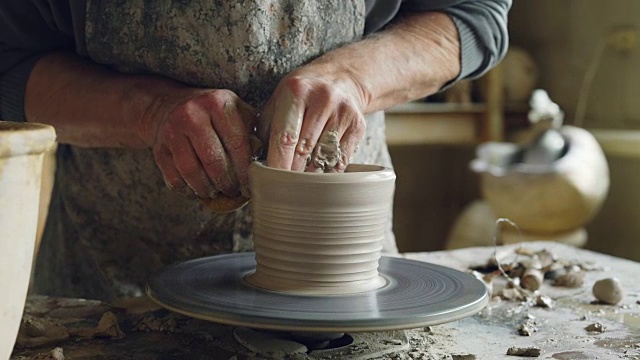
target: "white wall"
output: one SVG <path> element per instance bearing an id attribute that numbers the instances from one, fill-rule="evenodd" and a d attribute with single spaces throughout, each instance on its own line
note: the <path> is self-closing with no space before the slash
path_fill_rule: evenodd
<path id="1" fill-rule="evenodd" d="M 640 0 L 515 0 L 510 16 L 511 43 L 525 48 L 530 51 L 541 67 L 540 86 L 547 89 L 554 100 L 562 106 L 571 121 L 584 75 L 595 54 L 598 44 L 615 28 L 622 25 L 640 26 Z M 636 49 L 627 54 L 622 54 L 607 50 L 602 56 L 598 70 L 592 84 L 584 127 L 640 129 L 640 49 Z"/>

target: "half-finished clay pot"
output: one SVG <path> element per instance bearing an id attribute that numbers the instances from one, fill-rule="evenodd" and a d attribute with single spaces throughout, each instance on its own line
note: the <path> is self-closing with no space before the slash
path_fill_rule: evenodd
<path id="1" fill-rule="evenodd" d="M 37 227 L 42 168 L 44 153 L 54 146 L 55 134 L 53 127 L 39 124 L 17 123 L 0 121 L 0 290 L 3 295 L 0 304 L 0 359 L 8 359 L 12 351 L 22 316 L 30 277 Z"/>
<path id="2" fill-rule="evenodd" d="M 252 201 L 253 230 L 257 264 L 255 272 L 247 277 L 247 281 L 254 286 L 271 290 L 302 294 L 335 295 L 369 291 L 383 286 L 386 280 L 378 274 L 378 265 L 392 202 L 395 185 L 395 173 L 390 169 L 375 165 L 350 164 L 344 173 L 309 173 L 278 170 L 254 161 L 249 170 Z"/>

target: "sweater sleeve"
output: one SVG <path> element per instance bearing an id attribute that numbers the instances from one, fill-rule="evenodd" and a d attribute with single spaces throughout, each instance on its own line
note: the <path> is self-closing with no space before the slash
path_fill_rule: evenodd
<path id="1" fill-rule="evenodd" d="M 395 0 L 365 0 L 367 11 L 367 16 L 365 24 L 365 32 L 370 33 L 384 27 L 398 12 L 433 11 L 439 11 L 448 14 L 452 19 L 458 30 L 461 50 L 461 70 L 456 79 L 452 80 L 450 84 L 458 80 L 478 78 L 497 64 L 505 56 L 508 49 L 509 40 L 507 26 L 507 15 L 513 0 Z"/>
<path id="2" fill-rule="evenodd" d="M 478 78 L 500 62 L 504 57 L 508 49 L 509 39 L 507 25 L 507 15 L 512 3 L 512 0 L 484 0 L 480 1 L 474 0 L 433 0 L 429 1 L 421 0 L 408 0 L 403 3 L 403 9 L 414 10 L 438 10 L 446 13 L 452 18 L 459 32 L 461 51 L 461 72 L 454 81 L 461 79 L 471 79 Z"/>
<path id="3" fill-rule="evenodd" d="M 80 31 L 79 26 L 83 26 L 83 20 L 73 18 L 71 10 L 72 5 L 82 6 L 81 0 L 60 1 L 54 0 L 2 0 L 0 4 L 0 120 L 11 121 L 25 121 L 24 108 L 24 96 L 27 81 L 32 70 L 38 60 L 47 53 L 54 51 L 73 51 L 76 47 L 75 34 Z"/>

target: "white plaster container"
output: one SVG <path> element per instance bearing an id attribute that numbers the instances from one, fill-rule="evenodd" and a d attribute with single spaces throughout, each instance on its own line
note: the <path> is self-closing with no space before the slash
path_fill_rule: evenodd
<path id="1" fill-rule="evenodd" d="M 255 273 L 247 277 L 248 282 L 256 286 L 272 290 L 304 294 L 341 294 L 363 292 L 378 288 L 385 284 L 385 279 L 377 271 L 395 187 L 395 175 L 392 170 L 381 166 L 356 164 L 349 165 L 345 173 L 309 173 L 285 171 L 267 167 L 257 162 L 250 166 L 251 201 L 253 221 L 253 230 L 257 264 Z"/>
<path id="2" fill-rule="evenodd" d="M 52 148 L 55 142 L 55 132 L 52 126 L 39 124 L 6 122 L 0 121 L 0 290 L 2 297 L 0 304 L 0 359 L 8 359 L 12 351 L 20 324 L 25 302 L 31 272 L 37 228 L 43 159 L 44 153 Z"/>

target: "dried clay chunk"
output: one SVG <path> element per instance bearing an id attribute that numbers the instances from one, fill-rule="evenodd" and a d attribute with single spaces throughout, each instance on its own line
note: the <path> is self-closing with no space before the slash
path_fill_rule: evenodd
<path id="1" fill-rule="evenodd" d="M 595 282 L 592 288 L 593 295 L 597 298 L 596 299 L 602 303 L 614 305 L 618 303 L 622 300 L 623 296 L 623 290 L 620 281 L 616 278 L 605 278 L 607 279 L 602 279 Z"/>
<path id="2" fill-rule="evenodd" d="M 521 278 L 521 286 L 526 289 L 533 291 L 539 290 L 543 282 L 544 277 L 543 273 L 539 270 L 535 269 L 527 269 L 524 273 Z"/>
<path id="3" fill-rule="evenodd" d="M 605 326 L 603 324 L 599 323 L 592 323 L 585 327 L 585 330 L 589 332 L 593 332 L 604 333 L 606 330 Z"/>
<path id="4" fill-rule="evenodd" d="M 541 349 L 536 347 L 530 347 L 524 348 L 512 347 L 507 350 L 507 355 L 513 356 L 528 357 L 539 357 L 541 353 Z"/>
<path id="5" fill-rule="evenodd" d="M 226 213 L 234 211 L 244 206 L 250 200 L 247 198 L 242 196 L 234 197 L 228 197 L 221 194 L 217 194 L 216 198 L 210 199 L 206 199 L 200 198 L 200 200 L 208 209 L 214 213 Z"/>
<path id="6" fill-rule="evenodd" d="M 565 274 L 560 276 L 555 279 L 554 286 L 559 286 L 563 287 L 576 288 L 583 286 L 584 283 L 585 271 L 572 269 Z"/>

